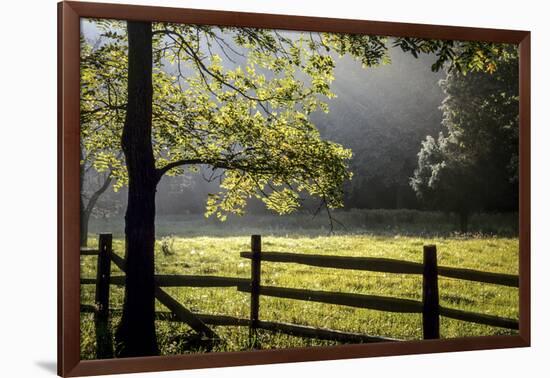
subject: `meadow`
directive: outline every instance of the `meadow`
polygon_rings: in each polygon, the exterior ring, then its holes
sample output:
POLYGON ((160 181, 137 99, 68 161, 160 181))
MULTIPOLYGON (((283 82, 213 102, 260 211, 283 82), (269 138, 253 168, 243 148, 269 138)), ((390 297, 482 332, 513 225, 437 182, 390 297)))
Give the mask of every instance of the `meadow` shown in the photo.
MULTIPOLYGON (((326 227, 321 227, 322 221, 315 219, 308 223, 296 216, 296 226, 292 227, 293 218, 287 218, 279 226, 276 219, 259 216, 244 223, 234 220, 219 228, 211 220, 197 219, 193 221, 162 217, 157 221, 156 274, 195 274, 250 278, 250 261, 240 257, 239 252, 250 250, 250 234, 262 233, 263 251, 274 251, 349 256, 382 257, 421 263, 423 245, 434 244, 438 247, 438 264, 448 266, 511 274, 518 274, 518 240, 514 230, 513 215, 482 215, 471 221, 494 231, 484 232, 478 227, 472 234, 459 234, 454 231, 454 220, 443 214, 414 212, 363 212, 347 215, 349 228, 328 236, 326 227), (350 221, 354 216, 364 223, 350 221)), ((421 314, 400 314, 295 300, 260 297, 260 319, 292 323, 408 340, 422 338, 421 314)), ((262 284, 267 285, 385 296, 421 300, 422 286, 421 276, 341 270, 292 264, 262 262, 262 284)), ((445 307, 518 319, 518 289, 439 277, 440 304, 445 307)), ((249 318, 249 295, 232 288, 166 288, 167 292, 193 312, 249 318)), ((157 320, 158 339, 162 354, 179 354, 205 351, 200 343, 193 343, 192 331, 184 324, 157 320)), ((512 334, 516 331, 453 320, 441 317, 441 338, 512 334)), ((264 349, 336 344, 332 342, 259 331, 259 345, 264 349)), ((247 327, 212 327, 223 338, 210 351, 232 351, 249 350, 247 327)), ((95 358, 95 335, 92 315, 82 313, 81 318, 81 355, 83 359, 95 358)), ((92 224, 93 232, 112 230, 114 237, 113 250, 123 256, 124 246, 119 220, 92 224)), ((81 277, 95 277, 96 257, 82 256, 81 261, 81 277)), ((111 286, 110 308, 121 309, 123 300, 123 287, 111 286)), ((81 304, 92 304, 94 300, 94 285, 81 285, 81 304)), ((90 247, 97 243, 95 236, 90 233, 90 247)), ((113 315, 111 326, 115 327, 120 318, 113 315)), ((157 302, 157 312, 168 310, 157 302)), ((113 265, 113 275, 122 274, 113 265)))

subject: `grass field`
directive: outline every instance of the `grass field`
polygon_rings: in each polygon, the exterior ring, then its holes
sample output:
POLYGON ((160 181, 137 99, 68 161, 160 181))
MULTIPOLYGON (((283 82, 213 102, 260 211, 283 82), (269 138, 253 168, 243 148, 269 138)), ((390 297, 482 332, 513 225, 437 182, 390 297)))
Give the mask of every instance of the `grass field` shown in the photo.
MULTIPOLYGON (((513 274, 518 274, 518 237, 502 236, 444 234, 439 236, 392 235, 388 233, 354 233, 332 236, 301 235, 297 232, 286 233, 278 231, 263 234, 263 250, 350 256, 383 257, 418 262, 422 262, 422 247, 426 244, 436 244, 438 249, 438 263, 442 265, 513 274)), ((418 339, 422 337, 421 314, 398 314, 302 301, 264 297, 260 299, 260 319, 286 322, 403 339, 418 339)), ((240 236, 177 236, 158 238, 156 256, 156 272, 160 274, 200 274, 248 278, 250 274, 250 261, 239 257, 239 251, 249 250, 251 229, 241 229, 240 236), (167 255, 162 252, 162 243, 174 253, 167 255)), ((389 274, 311 267, 301 265, 264 262, 262 266, 262 284, 267 285, 378 295, 421 300, 421 276, 389 274)), ((518 289, 445 278, 440 276, 440 302, 442 306, 518 319, 518 289)), ((249 317, 249 295, 239 292, 234 288, 165 288, 169 293, 194 312, 228 315, 244 318, 249 317)), ((157 321, 157 333, 162 354, 201 352, 201 346, 189 345, 187 338, 178 337, 191 332, 187 326, 177 323, 157 321)), ((441 317, 441 338, 511 334, 515 331, 453 320, 441 317)), ((260 335, 260 344, 264 349, 317 345, 328 345, 334 342, 302 338, 262 331, 260 335)), ((214 327, 224 341, 215 346, 213 351, 236 351, 248 349, 248 329, 244 327, 214 327)), ((91 314, 81 314, 81 355, 83 359, 95 358, 95 336, 91 314)), ((81 277, 95 277, 96 257, 81 257, 81 277)), ((123 288, 111 285, 111 308, 121 308, 123 288)), ((92 304, 94 297, 94 285, 83 285, 81 291, 81 303, 92 304)), ((119 237, 114 240, 113 249, 123 255, 123 240, 119 237)), ((157 310, 166 310, 161 304, 157 303, 157 310)), ((112 321, 114 327, 119 319, 115 317, 112 321)), ((92 237, 91 245, 97 241, 92 237)))

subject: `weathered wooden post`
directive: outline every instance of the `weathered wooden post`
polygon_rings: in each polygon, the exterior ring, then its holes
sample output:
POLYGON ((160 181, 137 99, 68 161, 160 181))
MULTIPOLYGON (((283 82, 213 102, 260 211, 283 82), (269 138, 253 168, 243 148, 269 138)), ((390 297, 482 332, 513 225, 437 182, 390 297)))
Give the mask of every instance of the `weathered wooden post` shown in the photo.
POLYGON ((252 254, 251 259, 251 284, 250 317, 249 342, 251 347, 257 347, 257 329, 259 318, 259 300, 260 292, 261 270, 261 235, 251 235, 251 250, 252 254))
POLYGON ((437 253, 435 245, 424 246, 423 253, 424 266, 423 271, 423 339, 437 339, 440 337, 439 314, 438 276, 437 269, 437 253))
POLYGON ((99 250, 98 256, 96 282, 96 287, 95 300, 97 309, 94 318, 96 334, 97 350, 97 358, 113 358, 112 337, 109 324, 109 289, 111 269, 112 241, 112 234, 99 234, 98 250, 99 250))

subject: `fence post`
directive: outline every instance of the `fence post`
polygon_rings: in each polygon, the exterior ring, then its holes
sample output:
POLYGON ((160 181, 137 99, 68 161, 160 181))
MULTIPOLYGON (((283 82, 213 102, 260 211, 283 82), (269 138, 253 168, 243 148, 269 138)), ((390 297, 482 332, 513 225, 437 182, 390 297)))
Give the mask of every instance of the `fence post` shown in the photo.
POLYGON ((109 287, 111 271, 112 236, 112 234, 99 234, 99 250, 97 266, 96 287, 96 291, 95 300, 97 308, 97 312, 100 318, 107 318, 109 310, 109 287))
POLYGON ((257 327, 259 319, 259 298, 260 292, 261 270, 261 235, 251 235, 251 250, 252 254, 251 263, 251 284, 250 317, 249 342, 251 347, 257 347, 257 327))
POLYGON ((423 269, 423 339, 437 339, 440 337, 439 314, 438 276, 437 269, 437 253, 435 245, 426 245, 423 250, 423 260, 424 264, 423 269))
POLYGON ((96 355, 98 359, 109 358, 113 357, 112 335, 109 323, 109 291, 111 268, 112 242, 112 234, 99 234, 98 250, 99 250, 98 256, 96 282, 96 289, 95 300, 97 309, 94 318, 96 337, 96 345, 97 343, 96 355))

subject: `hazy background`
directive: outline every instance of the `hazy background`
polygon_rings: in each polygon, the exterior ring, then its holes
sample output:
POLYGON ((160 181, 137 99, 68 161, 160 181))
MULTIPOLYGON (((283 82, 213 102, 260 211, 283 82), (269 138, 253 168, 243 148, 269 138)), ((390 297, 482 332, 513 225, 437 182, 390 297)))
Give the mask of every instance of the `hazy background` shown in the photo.
MULTIPOLYGON (((344 208, 335 210, 334 231, 412 234, 448 234, 459 230, 457 217, 452 213, 427 210, 426 206, 419 200, 409 183, 417 164, 421 143, 428 134, 436 137, 442 130, 442 112, 439 108, 445 96, 439 82, 445 78, 445 70, 433 73, 430 66, 437 58, 433 55, 422 55, 417 59, 398 48, 390 48, 391 64, 364 69, 350 57, 335 57, 334 81, 330 88, 338 97, 328 101, 330 113, 314 112, 311 117, 324 138, 339 143, 353 151, 353 157, 349 165, 354 177, 344 185, 344 208)), ((312 234, 326 234, 330 227, 326 213, 318 211, 319 203, 311 198, 297 213, 281 217, 267 210, 262 202, 256 199, 249 199, 246 216, 229 216, 226 222, 204 217, 207 194, 220 192, 219 182, 206 180, 212 175, 208 168, 201 168, 200 173, 188 173, 175 177, 164 176, 158 186, 156 199, 157 235, 189 235, 264 232, 276 234, 297 233, 312 234)), ((127 192, 124 188, 115 193, 111 188, 101 196, 90 220, 90 233, 111 232, 119 236, 123 235, 127 192)), ((469 227, 472 232, 511 234, 517 234, 517 213, 493 213, 489 214, 472 214, 469 227)), ((99 31, 91 22, 84 20, 81 27, 87 40, 92 41, 98 39, 99 31)), ((223 66, 230 69, 245 62, 242 57, 234 56, 235 64, 224 58, 223 66)), ((92 170, 86 181, 94 187, 95 174, 92 170)), ((292 36, 294 32, 281 32, 286 36, 292 36)))

